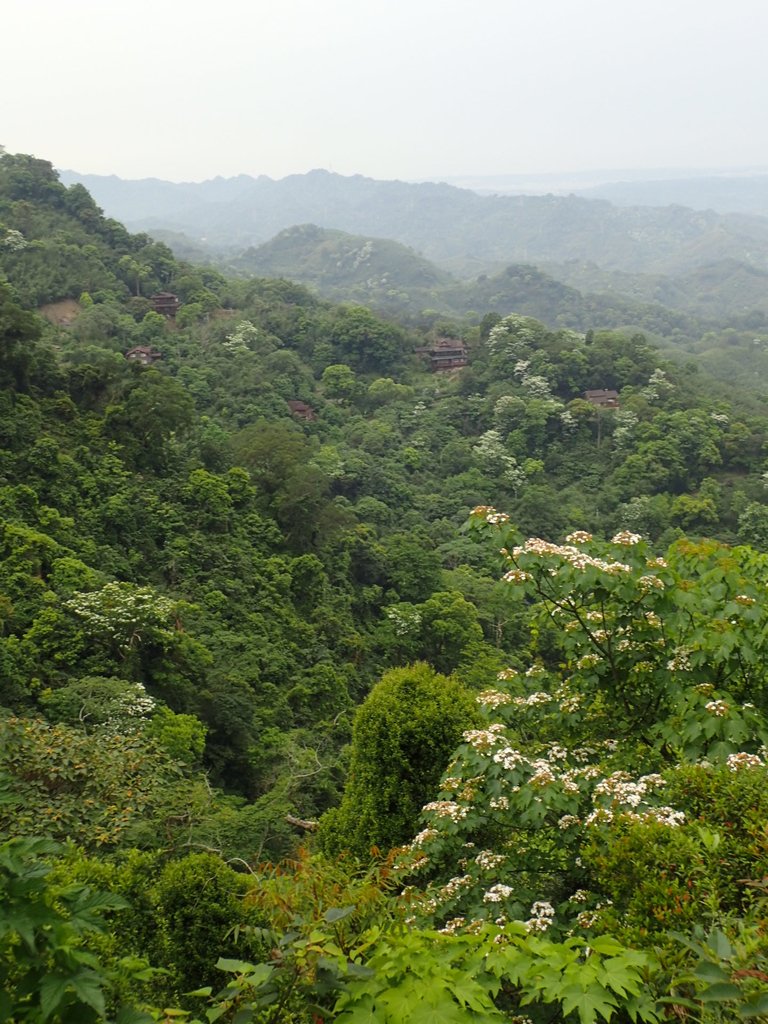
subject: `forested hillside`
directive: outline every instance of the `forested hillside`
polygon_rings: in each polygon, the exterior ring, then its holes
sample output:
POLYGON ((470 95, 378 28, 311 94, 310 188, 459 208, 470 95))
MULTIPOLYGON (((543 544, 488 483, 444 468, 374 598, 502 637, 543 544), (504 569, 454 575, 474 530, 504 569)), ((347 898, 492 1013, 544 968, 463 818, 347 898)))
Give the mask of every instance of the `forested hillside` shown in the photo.
MULTIPOLYGON (((262 1024, 461 1021, 744 1020, 768 1013, 765 612, 768 536, 765 389, 711 377, 704 359, 671 362, 643 333, 601 329, 583 306, 576 322, 556 326, 487 302, 475 318, 432 316, 405 326, 356 304, 334 305, 287 280, 235 277, 177 260, 166 246, 104 217, 82 185, 64 186, 44 160, 0 156, 0 619, 0 885, 8 915, 0 924, 1 1016, 19 1022, 216 1020, 262 1024), (158 292, 178 297, 172 316, 156 312, 158 292), (434 369, 445 349, 462 352, 454 369, 434 369)), ((702 354, 723 355, 716 335, 696 339, 702 354)), ((743 345, 750 326, 734 323, 734 349, 743 345)))
POLYGON ((279 179, 241 177, 178 185, 154 180, 131 181, 65 172, 67 183, 85 183, 105 208, 141 230, 165 229, 179 231, 230 252, 266 241, 285 228, 308 223, 357 234, 389 238, 416 249, 420 254, 461 275, 481 273, 511 262, 562 262, 572 259, 588 260, 608 270, 674 274, 729 257, 766 270, 768 255, 768 221, 764 217, 690 209, 683 206, 615 206, 604 200, 568 196, 482 195, 445 184, 374 180, 358 175, 348 177, 321 170, 279 179))

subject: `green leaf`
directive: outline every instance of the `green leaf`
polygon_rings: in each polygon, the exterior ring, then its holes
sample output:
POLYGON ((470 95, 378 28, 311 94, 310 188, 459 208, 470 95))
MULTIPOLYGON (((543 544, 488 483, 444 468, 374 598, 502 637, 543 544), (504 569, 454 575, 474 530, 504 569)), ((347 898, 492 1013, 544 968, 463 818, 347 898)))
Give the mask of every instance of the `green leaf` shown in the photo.
POLYGON ((254 965, 248 962, 233 959, 219 958, 215 965, 217 969, 231 973, 246 974, 250 974, 253 969, 254 965))
POLYGON ((740 1016, 745 1018, 759 1016, 768 1015, 768 993, 765 993, 748 1002, 737 1008, 737 1012, 740 1016))
POLYGON ((118 1012, 115 1020, 115 1024, 153 1024, 154 1018, 149 1014, 131 1007, 122 1007, 118 1012))
POLYGON ((103 1017, 105 1013, 104 997, 99 978, 95 975, 90 973, 76 976, 72 979, 72 985, 76 993, 82 1002, 93 1008, 99 1016, 103 1017))
POLYGON ((615 956, 624 952, 626 948, 611 936, 599 936, 590 940, 589 945, 594 951, 607 956, 615 956))
POLYGON ((714 929, 708 938, 708 941, 717 956, 722 959, 729 959, 733 954, 733 949, 727 937, 718 929, 714 929))
POLYGON ((235 1015, 231 1024, 249 1024, 254 1018, 254 1009, 246 1007, 239 1010, 235 1015))
POLYGON ((324 913, 323 917, 326 922, 331 923, 344 919, 354 912, 356 906, 352 905, 344 908, 331 908, 324 913))
POLYGON ((740 998, 741 994, 741 990, 737 985, 730 983, 717 983, 712 985, 698 994, 699 1000, 705 1003, 727 1001, 733 999, 740 998))
POLYGON ((694 972, 696 977, 709 982, 726 982, 730 981, 730 975, 723 968, 711 961, 704 961, 698 964, 694 972))
POLYGON ((48 974, 40 984, 40 1006, 43 1019, 49 1018, 60 1005, 71 983, 71 978, 48 974))
POLYGON ((569 986, 560 993, 564 1016, 577 1009, 581 1024, 593 1024, 598 1014, 606 1020, 610 1018, 616 1008, 616 1002, 614 998, 603 990, 595 987, 586 990, 579 985, 573 985, 569 986))

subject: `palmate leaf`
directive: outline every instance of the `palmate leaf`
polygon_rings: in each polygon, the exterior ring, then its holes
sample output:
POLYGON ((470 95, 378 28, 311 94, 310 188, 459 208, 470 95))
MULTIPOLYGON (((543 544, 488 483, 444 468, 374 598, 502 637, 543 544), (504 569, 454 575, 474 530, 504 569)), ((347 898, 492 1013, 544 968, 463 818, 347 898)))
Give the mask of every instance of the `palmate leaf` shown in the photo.
POLYGON ((574 984, 562 990, 560 994, 564 1015, 574 1011, 578 1012, 581 1024, 593 1024, 599 1015, 608 1021, 616 1008, 616 1001, 610 994, 596 987, 585 989, 581 985, 574 984))
POLYGON ((496 1016, 480 1016, 473 1011, 461 1008, 455 1003, 442 1002, 437 1006, 422 1004, 412 1007, 409 1015, 404 1018, 390 1017, 388 1023, 394 1024, 406 1020, 411 1024, 478 1024, 478 1022, 497 1022, 503 1018, 496 1016))
POLYGON ((343 1008, 336 1018, 337 1024, 383 1024, 386 1019, 383 1014, 378 1013, 374 999, 371 994, 365 994, 360 1000, 356 1001, 354 1005, 343 1008))
POLYGON ((39 990, 41 1014, 44 1020, 49 1019, 59 1007, 64 999, 71 984, 71 978, 67 976, 54 974, 49 974, 41 981, 39 990))
POLYGON ((81 1001, 94 1009, 99 1016, 103 1017, 105 1012, 104 997, 98 976, 91 972, 79 974, 72 978, 72 987, 81 1001))

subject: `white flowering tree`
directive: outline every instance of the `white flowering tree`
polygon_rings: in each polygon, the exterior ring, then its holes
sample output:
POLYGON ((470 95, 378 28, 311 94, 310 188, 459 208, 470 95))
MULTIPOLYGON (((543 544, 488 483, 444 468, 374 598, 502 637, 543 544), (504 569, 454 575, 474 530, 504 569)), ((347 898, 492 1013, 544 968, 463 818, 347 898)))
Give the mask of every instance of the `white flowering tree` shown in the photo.
POLYGON ((122 582, 110 582, 97 591, 76 593, 63 604, 79 618, 90 635, 105 640, 124 657, 133 649, 147 642, 165 645, 173 640, 173 623, 177 607, 176 603, 160 595, 151 587, 122 582))
MULTIPOLYGON (((528 602, 533 620, 554 625, 560 638, 559 664, 501 672, 497 685, 477 697, 485 723, 465 733, 434 799, 423 808, 423 828, 403 852, 402 862, 411 883, 404 894, 414 921, 452 933, 479 926, 479 922, 522 921, 530 933, 590 934, 610 912, 610 889, 597 867, 628 829, 642 829, 649 849, 665 848, 672 834, 685 831, 686 857, 699 856, 698 823, 688 820, 679 800, 684 772, 705 773, 694 785, 726 786, 742 775, 766 784, 765 654, 768 615, 760 600, 768 559, 747 549, 728 549, 713 543, 678 542, 662 559, 653 554, 639 535, 624 531, 604 543, 583 532, 572 533, 563 544, 515 537, 504 513, 481 507, 472 514, 475 527, 489 531, 501 553, 511 601, 528 602)), ((742 876, 749 868, 734 860, 742 876)))

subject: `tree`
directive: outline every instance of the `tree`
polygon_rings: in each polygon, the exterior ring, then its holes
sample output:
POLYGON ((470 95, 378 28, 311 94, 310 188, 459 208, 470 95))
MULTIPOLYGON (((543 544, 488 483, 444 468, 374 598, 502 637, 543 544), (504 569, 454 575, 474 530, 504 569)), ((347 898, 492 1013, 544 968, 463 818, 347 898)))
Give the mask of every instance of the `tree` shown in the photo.
POLYGON ((384 675, 357 712, 354 724, 349 776, 341 806, 325 815, 321 822, 320 841, 329 854, 346 849, 365 860, 374 846, 384 851, 402 842, 411 834, 421 807, 432 791, 461 732, 475 717, 473 702, 468 692, 454 679, 440 675, 426 664, 416 664, 405 668, 392 670, 384 675))
POLYGON ((9 288, 0 281, 0 386, 22 389, 26 386, 34 351, 34 343, 38 339, 40 331, 36 318, 30 313, 22 309, 13 299, 9 288))

